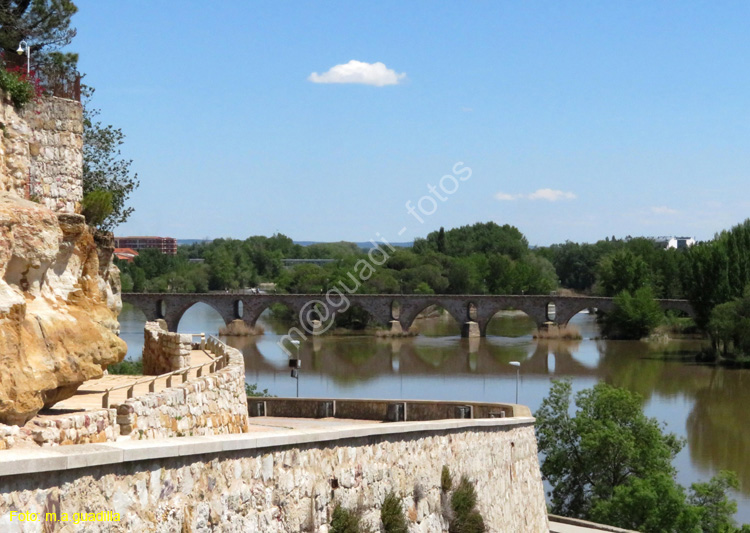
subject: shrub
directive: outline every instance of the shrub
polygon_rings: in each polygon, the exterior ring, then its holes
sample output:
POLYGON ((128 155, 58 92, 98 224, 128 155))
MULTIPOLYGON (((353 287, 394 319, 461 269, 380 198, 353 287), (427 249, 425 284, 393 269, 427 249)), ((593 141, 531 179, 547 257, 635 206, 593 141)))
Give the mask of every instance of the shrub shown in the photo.
POLYGON ((613 338, 638 339, 648 336, 655 327, 662 321, 663 313, 660 306, 654 298, 652 290, 648 287, 638 288, 633 294, 626 290, 619 293, 614 299, 615 309, 605 317, 603 330, 606 336, 613 338))
POLYGON ((40 91, 34 81, 34 78, 29 79, 25 72, 17 67, 10 71, 0 67, 0 89, 9 94, 14 105, 18 107, 22 107, 37 96, 40 91))
POLYGON ((360 517, 354 512, 346 509, 341 506, 341 504, 336 504, 332 516, 329 533, 360 533, 360 517))
POLYGON ((449 533, 484 533, 486 529, 482 516, 476 509, 477 496, 474 486, 466 476, 462 476, 460 481, 451 498, 451 505, 454 517, 449 526, 449 533))
POLYGON ((245 383, 245 388, 246 396, 251 397, 276 397, 269 393, 268 389, 258 390, 258 385, 255 383, 251 384, 245 383))
POLYGON ((111 192, 101 189, 96 189, 85 194, 82 201, 82 213, 85 217, 88 224, 92 226, 100 226, 113 211, 113 197, 111 192))
POLYGON ((451 490, 453 482, 450 472, 449 468, 445 464, 442 468, 441 477, 441 488, 443 492, 447 492, 451 490))
POLYGON ((142 359, 135 361, 125 360, 108 366, 107 370, 109 374, 118 375, 143 375, 143 363, 142 359))
POLYGON ((381 512, 380 516, 384 529, 385 533, 408 533, 408 527, 403 512, 401 499, 395 493, 391 491, 386 496, 381 507, 381 512))

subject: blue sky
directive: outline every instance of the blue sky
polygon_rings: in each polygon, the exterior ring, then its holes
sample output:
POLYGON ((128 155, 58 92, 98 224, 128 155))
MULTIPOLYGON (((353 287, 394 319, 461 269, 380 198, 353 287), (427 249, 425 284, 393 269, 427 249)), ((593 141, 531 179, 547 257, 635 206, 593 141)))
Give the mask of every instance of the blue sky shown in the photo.
POLYGON ((367 240, 380 234, 390 241, 407 241, 436 229, 492 220, 517 226, 534 245, 566 241, 593 241, 606 236, 682 234, 704 239, 750 216, 750 68, 749 2, 288 2, 132 0, 127 2, 76 0, 80 11, 73 19, 79 34, 69 48, 80 53, 80 68, 96 91, 93 106, 102 109, 102 121, 121 127, 127 136, 123 151, 139 174, 141 185, 130 201, 137 211, 115 234, 153 234, 187 238, 244 237, 281 232, 297 240, 367 240), (469 166, 471 179, 442 179, 451 195, 440 191, 441 178, 469 166))

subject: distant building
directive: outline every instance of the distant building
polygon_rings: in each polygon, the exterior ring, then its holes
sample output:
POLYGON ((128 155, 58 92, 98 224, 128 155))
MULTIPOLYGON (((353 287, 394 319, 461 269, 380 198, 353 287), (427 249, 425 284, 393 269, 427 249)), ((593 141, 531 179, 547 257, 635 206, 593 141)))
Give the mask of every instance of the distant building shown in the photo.
POLYGON ((123 260, 129 262, 133 262, 135 257, 139 256, 138 252, 131 248, 115 248, 114 253, 117 259, 123 260))
POLYGON ((159 250, 162 254, 171 255, 176 255, 177 251, 177 242, 175 238, 168 237, 146 236, 128 236, 124 237, 115 237, 115 248, 130 248, 134 250, 155 249, 159 250))
POLYGON ((665 249, 669 249, 672 248, 677 249, 681 249, 688 248, 696 244, 695 238, 689 237, 682 237, 667 236, 663 237, 659 237, 651 238, 654 242, 665 249))

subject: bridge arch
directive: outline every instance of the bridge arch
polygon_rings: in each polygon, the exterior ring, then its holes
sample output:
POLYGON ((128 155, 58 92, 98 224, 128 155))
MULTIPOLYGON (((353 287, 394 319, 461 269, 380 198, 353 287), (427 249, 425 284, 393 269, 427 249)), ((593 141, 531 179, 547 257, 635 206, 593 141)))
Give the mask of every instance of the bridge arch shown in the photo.
POLYGON ((500 301, 496 303, 491 303, 485 304, 478 314, 478 321, 481 336, 486 336, 488 326, 493 317, 499 312, 503 311, 512 310, 521 311, 532 319, 538 327, 547 322, 547 305, 541 306, 537 303, 533 301, 526 301, 519 299, 515 299, 512 301, 500 301))
POLYGON ((538 326, 537 321, 526 312, 520 309, 506 309, 498 310, 487 318, 484 324, 480 323, 480 332, 482 336, 486 336, 491 335, 495 337, 508 338, 512 339, 532 335, 538 326), (503 314, 511 310, 520 313, 516 316, 503 314))
POLYGON ((212 304, 211 302, 200 301, 196 301, 188 304, 184 304, 176 309, 172 310, 168 310, 166 316, 164 317, 167 322, 170 331, 179 331, 180 323, 186 314, 196 309, 196 306, 205 305, 215 313, 214 316, 224 323, 225 326, 229 324, 234 318, 234 313, 228 314, 227 310, 212 304))
POLYGON ((402 303, 399 320, 404 331, 407 331, 414 323, 418 315, 431 306, 436 306, 448 312, 455 320, 460 328, 468 319, 468 312, 464 303, 447 300, 443 300, 438 297, 429 297, 426 299, 421 299, 413 301, 406 301, 402 303))

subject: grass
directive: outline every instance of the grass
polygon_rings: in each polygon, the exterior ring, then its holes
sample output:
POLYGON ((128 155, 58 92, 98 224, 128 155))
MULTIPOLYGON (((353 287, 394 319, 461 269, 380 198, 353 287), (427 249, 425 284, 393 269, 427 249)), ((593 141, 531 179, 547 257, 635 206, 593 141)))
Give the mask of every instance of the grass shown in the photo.
POLYGON ((108 373, 114 375, 143 375, 143 363, 142 359, 134 361, 128 360, 124 360, 119 363, 112 364, 107 367, 108 373))

